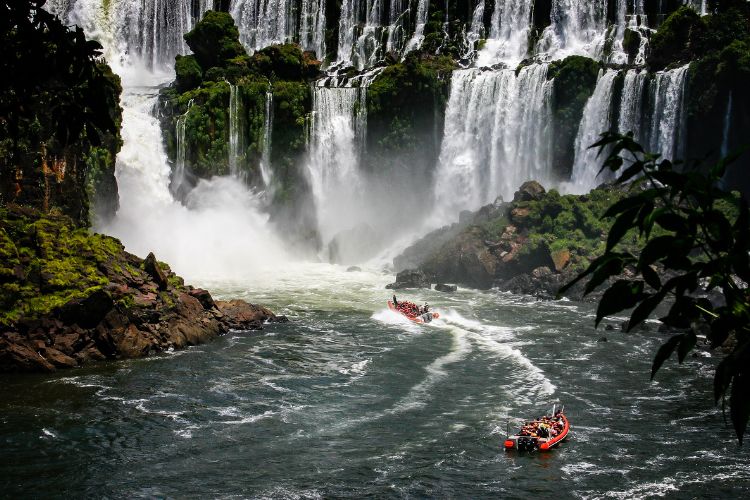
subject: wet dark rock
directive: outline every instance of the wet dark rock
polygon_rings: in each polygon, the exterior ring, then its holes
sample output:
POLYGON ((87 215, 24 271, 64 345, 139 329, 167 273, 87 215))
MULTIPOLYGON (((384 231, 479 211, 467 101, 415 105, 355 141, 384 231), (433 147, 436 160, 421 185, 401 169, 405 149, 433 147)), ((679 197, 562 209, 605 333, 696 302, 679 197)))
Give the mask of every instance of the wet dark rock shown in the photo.
POLYGON ((611 331, 615 330, 615 329, 614 325, 610 324, 606 324, 605 326, 605 330, 607 331, 611 331))
POLYGON ((214 301, 209 292, 203 289, 196 288, 189 291, 189 295, 195 298, 200 302, 204 309, 209 310, 213 309, 217 306, 214 301))
POLYGON ((608 340, 606 336, 603 336, 599 338, 597 342, 607 342, 608 340))
POLYGON ((83 299, 78 299, 68 302, 60 309, 59 314, 60 319, 67 325, 71 325, 76 324, 84 328, 92 328, 99 324, 108 312, 113 308, 114 304, 111 296, 104 290, 97 290, 87 297, 83 299))
POLYGON ((456 292, 457 290, 457 286, 455 285, 451 285, 439 283, 440 284, 436 284, 434 290, 449 293, 456 292))
POLYGON ((513 202, 533 201, 542 199, 546 191, 542 185, 536 181, 529 181, 522 184, 518 191, 514 195, 513 202))
POLYGON ((155 257, 152 251, 148 255, 144 261, 144 269, 157 284, 160 290, 166 290, 168 287, 168 280, 155 257))
POLYGON ((349 272, 361 272, 362 270, 360 267, 356 266, 349 266, 346 271, 349 272))
MULTIPOLYGON (((185 286, 167 265, 158 263, 152 253, 145 261, 126 252, 117 240, 102 235, 92 235, 86 230, 65 234, 69 241, 63 241, 58 235, 67 233, 61 229, 70 222, 47 218, 36 224, 44 227, 46 240, 44 255, 35 248, 23 247, 23 254, 35 255, 36 260, 56 261, 64 249, 67 279, 56 278, 54 289, 48 291, 29 279, 29 272, 14 273, 3 271, 16 263, 0 267, 1 276, 23 291, 24 295, 0 295, 0 303, 12 306, 0 312, 0 372, 47 372, 80 366, 88 362, 142 357, 168 349, 204 343, 232 329, 243 331, 261 329, 264 323, 289 321, 264 307, 237 300, 226 302, 214 301, 208 291, 185 286), (71 298, 61 306, 54 306, 61 294, 71 298), (36 309, 30 309, 28 301, 33 298, 36 309), (24 316, 15 311, 24 311, 24 316)), ((28 232, 23 224, 32 223, 32 219, 18 226, 9 225, 7 220, 0 220, 10 237, 5 244, 21 247, 28 232)))
POLYGON ((423 271, 414 269, 400 271, 396 277, 396 282, 386 286, 386 288, 395 290, 411 288, 431 288, 431 284, 429 279, 423 271))

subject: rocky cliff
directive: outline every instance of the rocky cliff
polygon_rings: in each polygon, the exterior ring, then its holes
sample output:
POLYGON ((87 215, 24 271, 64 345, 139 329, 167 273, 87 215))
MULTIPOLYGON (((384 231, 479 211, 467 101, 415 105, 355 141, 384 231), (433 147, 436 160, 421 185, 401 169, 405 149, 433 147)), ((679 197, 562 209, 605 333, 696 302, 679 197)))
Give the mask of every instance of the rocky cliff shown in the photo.
MULTIPOLYGON (((511 203, 498 201, 473 213, 463 213, 459 222, 431 233, 406 250, 394 260, 394 266, 403 278, 396 281, 407 284, 406 276, 412 273, 408 268, 418 268, 431 283, 457 283, 465 286, 483 289, 496 287, 502 290, 553 297, 557 289, 572 278, 603 251, 610 222, 602 216, 609 206, 622 198, 625 191, 611 187, 601 187, 584 196, 561 195, 555 190, 546 191, 539 183, 531 181, 522 185, 511 203)), ((580 289, 573 289, 570 296, 580 297, 580 289)))
POLYGON ((119 240, 75 227, 71 219, 65 215, 43 214, 38 211, 10 205, 0 211, 0 371, 48 371, 79 366, 93 361, 142 357, 165 350, 203 343, 232 329, 257 331, 265 322, 284 321, 265 308, 240 301, 214 301, 209 292, 188 286, 152 254, 143 259, 126 252, 119 240))

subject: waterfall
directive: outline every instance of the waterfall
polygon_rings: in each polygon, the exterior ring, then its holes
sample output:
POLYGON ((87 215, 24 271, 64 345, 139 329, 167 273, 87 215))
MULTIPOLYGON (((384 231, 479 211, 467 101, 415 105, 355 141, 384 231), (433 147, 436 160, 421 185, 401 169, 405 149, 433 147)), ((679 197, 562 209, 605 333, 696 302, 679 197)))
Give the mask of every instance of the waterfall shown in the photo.
POLYGON ((289 42, 295 39, 297 22, 295 4, 295 0, 232 0, 230 4, 230 12, 238 26, 242 43, 250 51, 258 50, 270 45, 289 42))
POLYGON ((545 53, 547 58, 560 59, 572 54, 581 54, 597 59, 601 59, 607 33, 607 0, 552 0, 551 25, 545 29, 537 49, 541 53, 545 53))
POLYGON ((302 0, 299 40, 300 45, 305 49, 314 51, 318 59, 322 60, 326 57, 325 38, 325 27, 326 23, 325 8, 326 4, 324 0, 302 0))
POLYGON ((266 94, 264 124, 263 147, 262 155, 260 165, 260 170, 263 182, 266 188, 267 194, 271 188, 272 181, 273 181, 271 165, 271 153, 273 118, 273 92, 269 89, 266 94))
POLYGON ((337 232, 345 228, 353 216, 350 209, 357 206, 357 200, 361 201, 359 168, 360 150, 366 131, 366 111, 361 105, 366 88, 350 87, 328 87, 316 86, 313 90, 313 111, 311 133, 311 140, 308 167, 321 235, 325 241, 329 241, 337 232))
POLYGON ((646 81, 648 76, 647 72, 633 69, 628 71, 625 75, 620 105, 618 121, 618 132, 622 134, 632 132, 635 140, 639 142, 643 140, 642 135, 642 125, 643 98, 646 81))
POLYGON ((388 35, 386 45, 386 51, 389 52, 393 51, 399 53, 403 50, 405 42, 405 35, 406 25, 408 22, 409 4, 409 0, 391 0, 389 6, 389 16, 388 35))
POLYGON ((242 130, 241 115, 241 98, 239 95, 239 88, 235 85, 230 83, 229 120, 229 140, 228 157, 229 173, 235 177, 239 176, 240 172, 239 164, 241 159, 242 152, 241 145, 242 130))
POLYGON ((477 66, 490 66, 499 62, 507 62, 513 66, 522 60, 526 54, 528 46, 528 37, 532 21, 532 14, 534 6, 534 0, 496 0, 491 20, 490 36, 483 50, 478 54, 477 66))
POLYGON ((417 6, 415 32, 407 44, 405 52, 406 53, 420 48, 424 39, 424 31, 428 18, 429 0, 419 0, 417 6))
POLYGON ((486 0, 479 0, 473 12, 471 22, 467 36, 467 41, 469 42, 470 48, 473 52, 475 42, 485 37, 484 14, 486 0))
POLYGON ((597 148, 591 149, 590 146, 598 141, 603 132, 610 131, 612 127, 613 95, 614 84, 619 72, 613 70, 601 71, 594 92, 586 104, 575 142, 575 158, 571 178, 572 190, 583 193, 595 187, 606 178, 606 173, 603 173, 604 177, 598 175, 606 155, 597 148))
POLYGON ((485 71, 474 69, 454 71, 452 79, 450 96, 446 113, 443 139, 436 178, 435 195, 441 210, 439 217, 454 217, 460 210, 476 208, 495 199, 499 195, 509 199, 522 182, 532 179, 545 183, 550 180, 550 101, 552 85, 547 79, 547 65, 539 64, 523 68, 516 77, 515 70, 485 71))
POLYGON ((722 158, 726 157, 729 153, 730 147, 730 137, 732 116, 733 102, 733 95, 730 90, 728 97, 727 107, 724 119, 724 124, 723 129, 721 151, 721 156, 722 158))
POLYGON ((351 62, 352 52, 354 45, 358 20, 358 16, 360 8, 360 0, 343 0, 341 7, 339 23, 338 57, 338 61, 346 63, 351 62))
POLYGON ((186 170, 187 147, 186 138, 186 126, 187 118, 193 104, 192 98, 189 102, 186 112, 176 120, 176 158, 175 167, 170 186, 170 192, 180 195, 183 194, 190 188, 187 183, 186 170))
POLYGON ((650 96, 652 113, 650 122, 649 139, 650 151, 660 153, 663 158, 672 160, 683 156, 682 134, 684 125, 684 93, 688 77, 689 64, 676 69, 656 73, 651 81, 650 96))

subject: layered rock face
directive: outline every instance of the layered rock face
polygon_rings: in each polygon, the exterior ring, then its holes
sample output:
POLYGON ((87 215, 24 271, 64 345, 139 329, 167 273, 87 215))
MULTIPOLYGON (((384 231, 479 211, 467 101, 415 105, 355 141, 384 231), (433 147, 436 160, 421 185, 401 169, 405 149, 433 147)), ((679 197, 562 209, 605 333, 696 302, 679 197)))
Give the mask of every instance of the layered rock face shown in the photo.
POLYGON ((126 252, 118 240, 76 228, 69 217, 58 215, 43 215, 37 211, 13 206, 0 210, 0 253, 3 257, 0 275, 0 371, 48 371, 79 366, 93 361, 142 357, 165 350, 203 343, 231 330, 258 330, 265 322, 285 321, 265 308, 237 300, 228 302, 214 301, 209 292, 188 286, 163 263, 157 261, 152 253, 145 260, 126 252))

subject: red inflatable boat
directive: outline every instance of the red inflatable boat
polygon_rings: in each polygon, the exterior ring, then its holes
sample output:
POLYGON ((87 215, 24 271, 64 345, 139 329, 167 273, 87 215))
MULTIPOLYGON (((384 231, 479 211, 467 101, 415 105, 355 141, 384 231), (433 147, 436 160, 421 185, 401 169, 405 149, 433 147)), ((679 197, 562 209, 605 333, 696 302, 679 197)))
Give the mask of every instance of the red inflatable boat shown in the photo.
POLYGON ((435 312, 418 313, 418 306, 410 302, 400 302, 397 307, 392 301, 388 300, 388 308, 403 315, 415 323, 422 324, 430 323, 432 320, 440 317, 439 313, 435 312))
POLYGON ((566 439, 570 431, 570 424, 562 409, 556 412, 553 410, 552 416, 544 416, 537 420, 525 423, 519 433, 508 437, 504 443, 504 448, 508 451, 512 450, 527 451, 548 451, 566 439))

